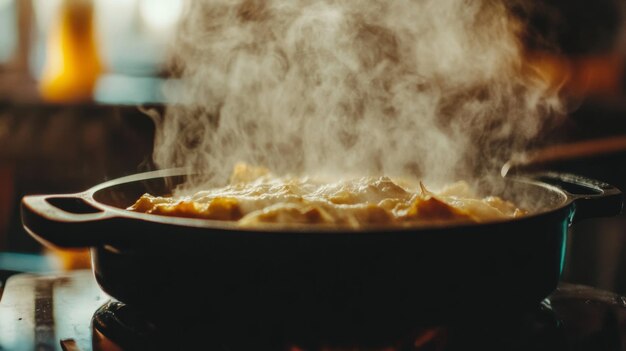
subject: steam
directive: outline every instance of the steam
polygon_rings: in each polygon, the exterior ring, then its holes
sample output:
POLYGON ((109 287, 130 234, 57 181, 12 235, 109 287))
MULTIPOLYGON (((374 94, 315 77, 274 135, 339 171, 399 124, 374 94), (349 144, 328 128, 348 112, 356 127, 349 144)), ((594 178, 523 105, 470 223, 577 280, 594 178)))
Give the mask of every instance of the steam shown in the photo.
POLYGON ((214 175, 214 179, 226 179, 234 164, 241 161, 266 166, 276 173, 351 175, 381 174, 418 177, 432 183, 442 183, 496 172, 511 153, 522 149, 561 111, 558 95, 523 62, 519 34, 523 30, 502 1, 414 0, 266 0, 195 0, 189 2, 175 48, 176 66, 182 83, 167 93, 175 104, 158 123, 154 157, 159 168, 186 167, 214 175))

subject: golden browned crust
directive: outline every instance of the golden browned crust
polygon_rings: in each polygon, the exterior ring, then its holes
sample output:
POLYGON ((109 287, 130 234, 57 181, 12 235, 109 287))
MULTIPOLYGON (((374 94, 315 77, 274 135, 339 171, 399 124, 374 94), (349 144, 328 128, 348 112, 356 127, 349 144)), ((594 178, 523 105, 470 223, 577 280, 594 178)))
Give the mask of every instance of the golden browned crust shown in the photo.
POLYGON ((508 201, 493 196, 480 199, 474 196, 466 183, 461 182, 455 183, 436 193, 431 192, 421 183, 414 189, 386 177, 367 177, 336 182, 318 182, 308 178, 288 177, 275 177, 267 169, 240 164, 235 167, 230 184, 224 187, 200 191, 191 196, 177 197, 159 197, 148 194, 144 195, 128 210, 159 215, 229 221, 236 221, 243 226, 253 226, 263 223, 296 224, 319 224, 361 227, 376 225, 408 225, 437 222, 481 222, 518 217, 527 213, 508 201))

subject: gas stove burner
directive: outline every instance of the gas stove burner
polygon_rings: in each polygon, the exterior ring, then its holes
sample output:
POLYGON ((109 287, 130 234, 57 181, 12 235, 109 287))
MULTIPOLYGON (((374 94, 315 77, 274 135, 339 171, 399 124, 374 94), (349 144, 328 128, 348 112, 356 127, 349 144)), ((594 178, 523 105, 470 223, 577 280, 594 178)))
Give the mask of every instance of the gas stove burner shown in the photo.
POLYGON ((390 342, 388 346, 356 345, 345 346, 327 345, 295 345, 284 339, 262 337, 245 330, 235 331, 226 331, 208 322, 173 319, 169 321, 153 322, 147 316, 124 304, 116 301, 110 301, 98 309, 93 316, 94 344, 105 342, 109 345, 113 342, 119 350, 152 349, 195 349, 228 350, 247 350, 252 349, 298 351, 331 350, 374 350, 397 351, 445 351, 466 350, 470 347, 483 350, 513 351, 532 350, 569 351, 563 323, 559 320, 548 299, 535 310, 519 318, 509 318, 477 323, 472 323, 467 319, 462 323, 420 328, 401 340, 390 342))
POLYGON ((133 312, 133 310, 124 304, 116 301, 109 301, 98 309, 94 314, 92 320, 92 324, 94 331, 94 344, 110 342, 119 345, 124 345, 125 348, 132 349, 154 349, 156 346, 156 337, 158 335, 158 328, 144 317, 133 312))
POLYGON ((531 350, 570 351, 565 333, 564 327, 557 313, 553 308, 550 300, 546 299, 535 309, 531 309, 525 312, 509 314, 492 315, 487 318, 470 316, 460 323, 449 325, 446 348, 439 350, 464 350, 471 349, 513 351, 524 351, 531 350))
POLYGON ((94 314, 92 320, 94 350, 191 350, 195 349, 225 351, 258 349, 259 350, 284 350, 284 344, 277 338, 268 338, 268 333, 253 333, 244 329, 235 330, 231 329, 227 330, 218 324, 207 319, 197 320, 175 316, 163 315, 153 318, 124 303, 112 300, 100 307, 94 314))

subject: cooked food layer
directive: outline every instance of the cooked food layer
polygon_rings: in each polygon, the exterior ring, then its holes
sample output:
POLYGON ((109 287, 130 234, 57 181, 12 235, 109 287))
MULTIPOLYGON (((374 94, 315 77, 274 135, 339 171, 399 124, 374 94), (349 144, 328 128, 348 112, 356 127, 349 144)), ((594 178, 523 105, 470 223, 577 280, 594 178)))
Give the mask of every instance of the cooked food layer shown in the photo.
POLYGON ((201 191, 190 196, 174 197, 163 197, 146 194, 128 209, 132 211, 169 216, 231 221, 237 221, 239 225, 251 227, 263 223, 336 225, 354 227, 364 227, 376 225, 412 225, 445 222, 482 222, 523 216, 525 212, 509 202, 497 197, 477 198, 465 182, 455 183, 436 193, 430 192, 421 183, 414 188, 409 183, 384 177, 366 177, 335 182, 323 182, 304 177, 275 177, 267 169, 240 164, 236 166, 228 186, 201 191))

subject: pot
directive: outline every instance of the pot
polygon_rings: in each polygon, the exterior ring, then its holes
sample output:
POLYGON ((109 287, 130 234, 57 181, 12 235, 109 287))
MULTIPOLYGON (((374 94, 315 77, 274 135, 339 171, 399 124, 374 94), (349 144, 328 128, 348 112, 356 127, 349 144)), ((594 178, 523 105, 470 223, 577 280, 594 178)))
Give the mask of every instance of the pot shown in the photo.
POLYGON ((534 211, 530 216, 489 223, 443 225, 406 228, 371 228, 359 230, 338 228, 262 226, 255 228, 241 228, 229 222, 166 217, 124 210, 143 194, 165 195, 187 178, 184 170, 167 170, 141 174, 106 182, 82 193, 67 195, 26 196, 22 202, 22 220, 27 232, 43 243, 66 248, 91 247, 95 278, 106 293, 141 312, 157 323, 169 323, 173 320, 203 318, 226 330, 255 330, 261 335, 278 330, 294 339, 348 341, 358 338, 376 342, 403 335, 418 325, 431 324, 443 319, 476 317, 477 311, 508 312, 535 306, 555 289, 563 270, 568 228, 575 221, 590 217, 618 215, 622 207, 622 193, 612 185, 572 175, 547 173, 502 178, 496 194, 534 211))

